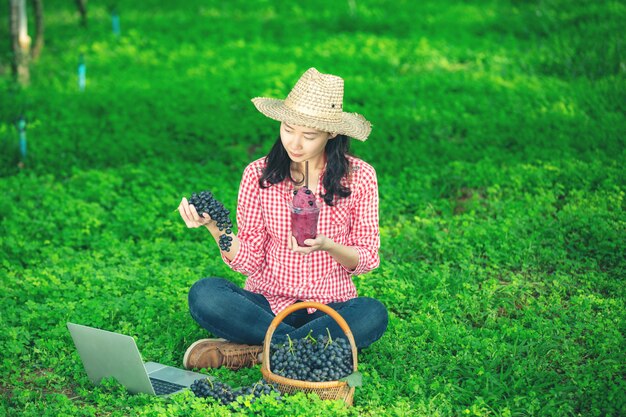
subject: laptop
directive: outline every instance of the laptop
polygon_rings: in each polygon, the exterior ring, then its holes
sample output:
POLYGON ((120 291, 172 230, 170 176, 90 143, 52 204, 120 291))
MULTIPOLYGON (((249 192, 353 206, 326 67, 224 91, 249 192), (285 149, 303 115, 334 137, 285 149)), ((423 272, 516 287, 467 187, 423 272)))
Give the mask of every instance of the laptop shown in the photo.
POLYGON ((212 378, 206 375, 160 364, 155 362, 143 362, 135 341, 132 337, 91 327, 68 322, 67 326, 70 332, 89 379, 97 386, 104 377, 113 377, 132 394, 143 393, 154 395, 170 395, 188 388, 197 379, 212 378))

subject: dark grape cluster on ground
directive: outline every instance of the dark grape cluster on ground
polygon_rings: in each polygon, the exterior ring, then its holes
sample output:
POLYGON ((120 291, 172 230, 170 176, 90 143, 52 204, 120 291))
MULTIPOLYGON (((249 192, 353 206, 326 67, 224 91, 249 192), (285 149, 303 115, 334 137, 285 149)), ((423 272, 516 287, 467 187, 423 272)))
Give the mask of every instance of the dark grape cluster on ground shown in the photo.
POLYGON ((212 398, 220 402, 226 406, 236 401, 238 397, 251 396, 250 403, 252 403, 258 398, 264 395, 269 395, 274 391, 278 399, 281 395, 276 386, 265 381, 261 380, 253 384, 234 389, 229 385, 214 379, 204 378, 206 379, 197 379, 190 387, 195 396, 203 398, 212 398))
POLYGON ((219 230, 226 233, 221 234, 218 243, 221 250, 229 252, 232 244, 232 230, 233 224, 229 217, 230 211, 218 200, 214 196, 211 191, 203 191, 199 193, 193 193, 189 199, 189 204, 193 205, 200 216, 206 213, 216 222, 219 230))
POLYGON ((263 380, 259 381, 259 382, 236 389, 233 392, 236 398, 240 396, 245 396, 252 395, 251 403, 252 402, 264 395, 269 395, 273 392, 277 393, 277 398, 281 398, 280 392, 276 386, 263 380))
POLYGON ((351 346, 347 339, 341 337, 332 339, 328 336, 319 336, 315 338, 310 336, 294 340, 289 339, 284 343, 271 345, 270 355, 270 369, 273 373, 291 379, 314 382, 320 382, 338 380, 351 374, 353 370, 353 362, 351 346))
POLYGON ((226 405, 235 400, 232 388, 228 385, 219 381, 206 378, 207 379, 197 379, 190 387, 192 391, 197 397, 206 398, 210 397, 221 402, 222 404, 226 405))

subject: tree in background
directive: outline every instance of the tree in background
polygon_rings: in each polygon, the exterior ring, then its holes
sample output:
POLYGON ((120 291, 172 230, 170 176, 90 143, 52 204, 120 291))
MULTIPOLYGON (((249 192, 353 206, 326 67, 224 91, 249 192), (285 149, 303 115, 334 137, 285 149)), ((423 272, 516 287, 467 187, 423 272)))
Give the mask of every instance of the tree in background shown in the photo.
POLYGON ((76 0, 76 4, 81 17, 81 22, 82 26, 86 27, 87 25, 87 0, 76 0))
POLYGON ((32 59, 36 61, 38 59, 44 44, 44 29, 43 6, 43 0, 32 0, 35 16, 35 42, 32 51, 32 59))
POLYGON ((27 26, 27 21, 26 4, 25 0, 10 0, 10 30, 12 50, 12 60, 11 64, 13 74, 19 83, 25 85, 29 83, 30 78, 29 67, 30 49, 31 39, 28 35, 27 26))
POLYGON ((43 7, 42 0, 32 0, 34 11, 35 9, 35 22, 36 30, 34 46, 31 51, 31 39, 28 33, 27 11, 26 6, 26 0, 10 0, 10 31, 12 50, 12 60, 11 65, 13 75, 20 84, 25 85, 29 85, 30 77, 29 65, 31 60, 36 60, 39 56, 43 47, 44 40, 43 7))

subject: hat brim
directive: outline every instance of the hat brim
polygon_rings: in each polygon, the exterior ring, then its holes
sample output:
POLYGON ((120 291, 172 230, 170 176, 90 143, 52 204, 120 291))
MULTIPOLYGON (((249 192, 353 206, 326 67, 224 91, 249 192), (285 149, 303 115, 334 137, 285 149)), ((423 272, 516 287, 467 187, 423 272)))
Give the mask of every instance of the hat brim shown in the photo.
POLYGON ((303 126, 327 132, 342 134, 363 141, 367 139, 371 131, 371 123, 358 113, 352 113, 342 112, 341 118, 336 122, 325 120, 296 111, 290 108, 285 105, 285 100, 269 98, 258 97, 251 99, 255 106, 260 112, 271 119, 296 125, 303 126))

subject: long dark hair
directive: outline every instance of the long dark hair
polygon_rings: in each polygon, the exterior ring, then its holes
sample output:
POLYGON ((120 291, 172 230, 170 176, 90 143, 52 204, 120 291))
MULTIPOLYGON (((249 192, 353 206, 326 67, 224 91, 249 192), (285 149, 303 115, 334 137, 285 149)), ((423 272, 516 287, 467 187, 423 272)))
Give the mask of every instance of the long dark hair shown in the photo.
MULTIPOLYGON (((326 204, 330 206, 334 205, 335 197, 340 198, 344 198, 351 195, 351 191, 349 187, 341 184, 341 180, 348 175, 350 167, 347 157, 349 150, 349 138, 344 135, 338 135, 334 138, 327 141, 325 148, 326 159, 327 158, 326 168, 323 179, 323 185, 326 191, 322 196, 326 204)), ((291 160, 283 145, 279 136, 266 158, 266 165, 259 180, 259 186, 262 188, 269 188, 270 186, 281 182, 288 178, 293 183, 299 185, 303 183, 304 179, 299 181, 295 180, 291 174, 291 160)))

